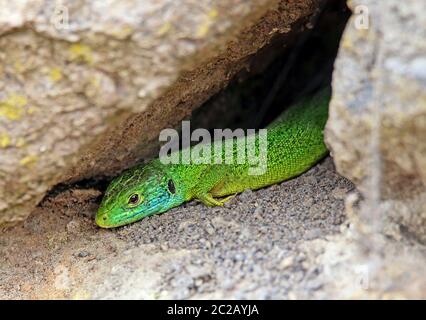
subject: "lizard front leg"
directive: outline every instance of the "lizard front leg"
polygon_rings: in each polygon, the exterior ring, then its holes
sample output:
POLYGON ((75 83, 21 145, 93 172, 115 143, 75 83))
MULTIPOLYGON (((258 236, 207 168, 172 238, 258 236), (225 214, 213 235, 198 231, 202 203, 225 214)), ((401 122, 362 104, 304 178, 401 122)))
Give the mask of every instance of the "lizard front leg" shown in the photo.
POLYGON ((197 196, 196 195, 196 199, 197 199, 204 203, 205 205, 213 207, 214 206, 223 206, 225 202, 226 202, 232 198, 237 194, 233 194, 226 197, 222 199, 216 199, 209 193, 205 193, 197 196))
POLYGON ((227 176, 226 171, 227 167, 224 165, 212 165, 207 168, 205 172, 199 177, 199 181, 193 190, 193 198, 197 199, 203 203, 208 206, 223 206, 224 203, 234 196, 234 195, 229 196, 223 199, 216 199, 212 196, 211 191, 213 189, 218 185, 221 184, 226 177, 227 176))

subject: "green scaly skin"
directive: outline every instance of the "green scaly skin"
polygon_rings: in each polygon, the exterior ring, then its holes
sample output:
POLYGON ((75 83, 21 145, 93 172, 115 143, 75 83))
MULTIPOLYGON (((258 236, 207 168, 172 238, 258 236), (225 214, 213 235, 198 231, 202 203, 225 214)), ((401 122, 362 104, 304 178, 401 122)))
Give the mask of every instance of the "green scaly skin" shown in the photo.
MULTIPOLYGON (((247 189, 253 190, 284 181, 299 175, 307 170, 324 157, 328 152, 323 140, 323 130, 327 119, 330 94, 328 89, 322 91, 310 99, 289 108, 280 117, 267 127, 267 138, 266 173, 259 175, 253 175, 249 174, 250 163, 236 164, 163 164, 157 159, 153 160, 147 164, 134 167, 112 181, 106 192, 99 209, 96 218, 97 225, 104 228, 116 227, 132 223, 153 214, 162 213, 187 201, 197 199, 209 206, 221 205, 232 196, 247 189), (225 196, 229 196, 224 199, 217 199, 225 196)), ((259 151, 258 136, 255 136, 256 155, 259 151)), ((237 144, 233 141, 235 155, 237 144)), ((215 142, 211 146, 214 150, 215 142)))

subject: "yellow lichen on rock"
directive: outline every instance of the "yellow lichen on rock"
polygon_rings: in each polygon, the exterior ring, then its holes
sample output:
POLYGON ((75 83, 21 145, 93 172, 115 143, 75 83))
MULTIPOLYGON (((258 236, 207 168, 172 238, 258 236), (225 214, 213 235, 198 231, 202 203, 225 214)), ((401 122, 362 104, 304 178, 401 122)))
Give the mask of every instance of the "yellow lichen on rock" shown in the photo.
POLYGON ((60 68, 58 67, 54 67, 56 68, 52 68, 49 73, 49 77, 52 82, 57 82, 61 80, 63 76, 62 77, 62 72, 60 68))
POLYGON ((16 142, 15 146, 18 148, 20 148, 24 146, 25 146, 26 142, 24 138, 20 137, 19 137, 16 142))
POLYGON ((3 132, 5 133, 0 133, 0 148, 6 148, 10 146, 11 142, 10 135, 9 137, 8 133, 7 133, 3 132))
POLYGON ((25 166, 31 166, 37 162, 38 158, 36 155, 28 155, 26 156, 19 161, 20 165, 25 166))
POLYGON ((93 56, 92 49, 88 46, 84 44, 77 43, 72 45, 71 45, 69 49, 69 57, 71 61, 77 61, 84 62, 90 64, 93 62, 93 56))
POLYGON ((28 102, 27 98, 21 95, 15 94, 11 94, 7 99, 1 102, 0 103, 0 117, 3 117, 9 120, 19 120, 22 116, 24 112, 23 108, 28 102))
POLYGON ((168 22, 164 23, 158 31, 157 34, 158 36, 162 36, 168 33, 172 28, 172 23, 171 25, 170 21, 166 21, 168 22))
POLYGON ((16 62, 15 60, 14 67, 17 72, 17 73, 21 73, 25 70, 25 66, 18 60, 16 62))
POLYGON ((208 13, 206 18, 203 23, 199 26, 196 33, 196 37, 199 38, 206 36, 212 24, 218 15, 218 11, 217 10, 213 8, 208 13))

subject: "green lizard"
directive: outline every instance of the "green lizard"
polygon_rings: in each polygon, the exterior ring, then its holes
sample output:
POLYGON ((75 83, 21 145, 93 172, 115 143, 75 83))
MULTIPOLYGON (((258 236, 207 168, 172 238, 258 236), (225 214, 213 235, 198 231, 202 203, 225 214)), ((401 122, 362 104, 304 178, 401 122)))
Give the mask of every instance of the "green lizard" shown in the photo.
MULTIPOLYGON (((289 108, 271 124, 267 128, 267 139, 266 170, 263 174, 255 175, 249 174, 249 163, 221 164, 163 164, 158 158, 145 165, 140 165, 128 170, 112 181, 107 190, 101 204, 96 217, 96 222, 98 226, 106 228, 116 227, 128 224, 154 214, 161 213, 192 199, 197 199, 210 207, 221 205, 232 196, 247 189, 254 190, 292 178, 306 171, 326 155, 328 151, 323 140, 323 131, 328 114, 328 105, 330 97, 330 93, 327 88, 311 98, 289 108)), ((255 141, 256 152, 259 153, 259 142, 255 141)), ((220 141, 211 143, 211 151, 215 145, 220 141)), ((235 153, 237 142, 232 142, 235 153)), ((258 133, 254 139, 259 140, 258 133)))

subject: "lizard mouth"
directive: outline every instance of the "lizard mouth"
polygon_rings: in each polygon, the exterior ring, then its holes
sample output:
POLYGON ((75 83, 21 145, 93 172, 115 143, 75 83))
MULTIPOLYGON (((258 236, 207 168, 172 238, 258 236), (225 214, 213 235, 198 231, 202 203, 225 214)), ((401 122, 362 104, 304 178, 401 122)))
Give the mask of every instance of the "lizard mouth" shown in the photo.
POLYGON ((99 209, 96 215, 95 221, 97 225, 98 226, 102 228, 112 228, 122 226, 129 223, 135 215, 136 216, 140 214, 140 212, 135 213, 129 217, 127 213, 120 212, 120 214, 113 209, 111 210, 105 210, 99 209))
POLYGON ((99 210, 96 215, 95 221, 98 226, 104 228, 109 228, 113 227, 112 225, 108 223, 109 221, 108 217, 110 211, 107 211, 99 210))

